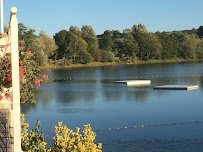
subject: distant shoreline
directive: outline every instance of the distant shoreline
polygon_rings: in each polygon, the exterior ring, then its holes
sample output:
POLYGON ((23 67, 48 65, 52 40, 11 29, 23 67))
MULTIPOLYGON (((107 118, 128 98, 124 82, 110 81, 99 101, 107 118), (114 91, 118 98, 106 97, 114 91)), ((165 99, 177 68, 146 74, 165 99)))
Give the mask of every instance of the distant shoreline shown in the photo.
POLYGON ((40 69, 61 69, 72 68, 89 67, 98 67, 103 66, 120 65, 129 65, 144 64, 148 64, 165 63, 173 63, 190 62, 199 62, 203 61, 203 59, 199 60, 195 59, 197 60, 191 60, 193 59, 188 60, 182 59, 176 59, 172 60, 153 60, 145 61, 137 60, 137 61, 133 63, 119 62, 114 62, 110 63, 110 62, 105 63, 99 62, 94 62, 86 64, 73 64, 62 66, 52 64, 45 66, 39 66, 40 69))

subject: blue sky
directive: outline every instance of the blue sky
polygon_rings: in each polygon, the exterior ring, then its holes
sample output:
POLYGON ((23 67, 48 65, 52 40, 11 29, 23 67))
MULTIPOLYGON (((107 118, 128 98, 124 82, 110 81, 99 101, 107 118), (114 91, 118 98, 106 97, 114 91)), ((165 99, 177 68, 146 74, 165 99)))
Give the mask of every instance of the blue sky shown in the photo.
POLYGON ((91 25, 97 34, 102 34, 106 30, 118 30, 121 32, 127 28, 131 28, 135 24, 145 24, 149 32, 164 31, 168 31, 188 29, 197 28, 201 25, 203 25, 203 0, 4 0, 4 21, 7 26, 8 24, 10 15, 10 11, 11 7, 15 6, 18 10, 17 17, 19 22, 23 23, 27 27, 35 29, 38 33, 43 29, 48 35, 52 36, 59 31, 64 29, 68 30, 71 25, 77 26, 81 28, 83 24, 84 25, 91 25))

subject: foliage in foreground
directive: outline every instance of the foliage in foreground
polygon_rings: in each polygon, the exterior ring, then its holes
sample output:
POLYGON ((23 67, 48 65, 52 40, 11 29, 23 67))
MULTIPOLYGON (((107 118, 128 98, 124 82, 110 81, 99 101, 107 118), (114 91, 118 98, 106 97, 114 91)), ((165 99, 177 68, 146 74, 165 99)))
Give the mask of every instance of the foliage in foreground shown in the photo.
MULTIPOLYGON (((35 54, 28 50, 26 52, 23 46, 19 46, 19 70, 20 90, 20 94, 21 98, 20 99, 21 103, 36 103, 34 91, 34 87, 38 88, 40 85, 40 81, 48 79, 48 75, 41 75, 41 73, 36 62, 34 61, 35 57, 35 54)), ((12 97, 12 93, 9 89, 12 85, 11 57, 11 53, 4 53, 4 51, 1 58, 0 56, 0 72, 1 70, 0 77, 0 101, 3 100, 8 100, 12 97), (3 91, 6 90, 3 88, 7 88, 7 91, 3 91)), ((8 44, 4 46, 4 50, 8 48, 8 44)))
POLYGON ((80 128, 76 128, 76 132, 67 128, 67 126, 61 124, 63 123, 61 122, 60 121, 53 131, 57 134, 53 138, 53 147, 51 148, 46 149, 46 144, 47 144, 44 140, 44 136, 43 138, 44 133, 39 133, 40 121, 37 122, 36 127, 34 130, 30 130, 28 134, 28 130, 29 124, 25 122, 25 115, 21 113, 21 142, 22 150, 26 152, 30 152, 34 151, 39 152, 67 152, 71 151, 76 152, 101 152, 102 144, 100 143, 96 146, 95 141, 96 134, 92 129, 89 124, 85 125, 84 124, 84 129, 80 135, 80 128))

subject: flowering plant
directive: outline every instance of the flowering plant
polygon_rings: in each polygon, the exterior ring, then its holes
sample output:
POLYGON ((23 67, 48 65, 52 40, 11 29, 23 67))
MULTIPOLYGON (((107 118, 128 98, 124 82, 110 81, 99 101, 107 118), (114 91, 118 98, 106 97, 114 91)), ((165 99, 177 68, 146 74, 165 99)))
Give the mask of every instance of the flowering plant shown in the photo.
MULTIPOLYGON (((76 128, 75 132, 67 127, 67 126, 62 124, 62 122, 58 122, 58 126, 55 126, 55 129, 53 129, 56 135, 52 138, 54 139, 53 143, 53 147, 48 147, 50 148, 46 149, 46 144, 43 132, 40 132, 40 127, 41 125, 39 120, 37 123, 35 129, 29 130, 28 131, 29 124, 25 122, 25 115, 21 113, 21 146, 23 151, 27 151, 44 152, 71 152, 69 151, 76 152, 102 152, 102 143, 95 144, 95 140, 96 134, 92 129, 90 125, 91 124, 84 125, 84 130, 80 132, 80 128, 76 128)), ((46 136, 49 137, 49 135, 46 136)))
MULTIPOLYGON (((21 103, 34 103, 36 102, 34 92, 34 87, 37 88, 40 86, 40 81, 44 79, 48 79, 48 77, 47 75, 43 75, 43 76, 39 73, 41 73, 37 66, 37 64, 34 60, 35 56, 30 50, 25 51, 22 45, 19 49, 20 53, 19 54, 19 73, 20 85, 20 89, 21 103)), ((3 88, 8 88, 12 86, 12 79, 11 72, 12 74, 11 67, 11 55, 8 53, 5 54, 4 53, 2 58, 0 58, 0 68, 1 72, 0 77, 0 92, 1 90, 0 97, 0 101, 6 96, 7 98, 11 98, 11 95, 9 91, 7 91, 5 92, 3 88)), ((4 46, 7 47, 7 46, 8 45, 4 46)))

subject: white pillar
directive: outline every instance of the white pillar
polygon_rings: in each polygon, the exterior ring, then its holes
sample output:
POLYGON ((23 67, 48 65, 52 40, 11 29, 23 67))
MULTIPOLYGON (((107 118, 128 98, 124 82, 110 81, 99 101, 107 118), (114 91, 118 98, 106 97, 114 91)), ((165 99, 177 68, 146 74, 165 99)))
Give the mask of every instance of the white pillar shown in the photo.
POLYGON ((11 37, 11 50, 12 68, 12 78, 13 96, 13 109, 14 127, 14 151, 17 152, 21 152, 21 133, 20 116, 20 91, 19 72, 19 52, 18 47, 19 49, 18 40, 18 25, 16 16, 17 10, 17 8, 13 7, 12 6, 11 11, 10 27, 11 37))
POLYGON ((3 0, 0 0, 1 14, 1 33, 4 33, 4 26, 3 13, 3 0))

